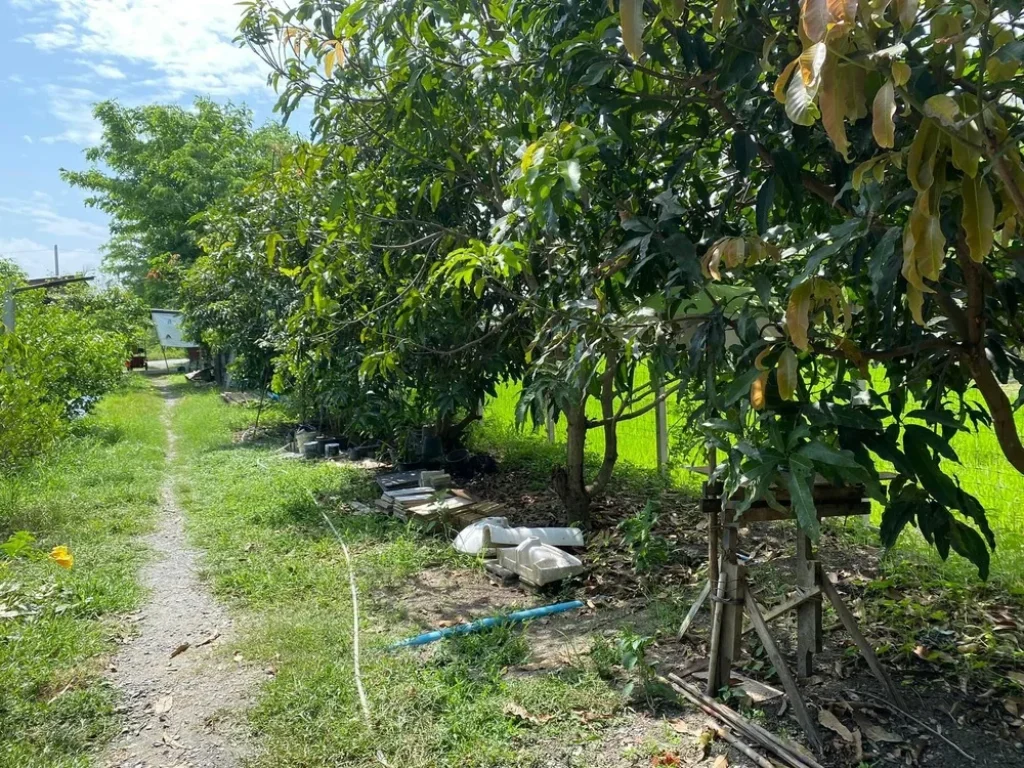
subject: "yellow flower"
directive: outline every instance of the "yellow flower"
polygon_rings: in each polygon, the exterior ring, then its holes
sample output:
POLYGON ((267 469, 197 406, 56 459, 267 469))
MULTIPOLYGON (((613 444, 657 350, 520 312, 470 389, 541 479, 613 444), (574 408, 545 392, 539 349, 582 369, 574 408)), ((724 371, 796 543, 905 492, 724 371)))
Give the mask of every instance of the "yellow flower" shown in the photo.
POLYGON ((64 545, 54 547, 50 554, 50 559, 52 560, 62 567, 68 569, 72 568, 74 560, 73 556, 65 545, 64 545))

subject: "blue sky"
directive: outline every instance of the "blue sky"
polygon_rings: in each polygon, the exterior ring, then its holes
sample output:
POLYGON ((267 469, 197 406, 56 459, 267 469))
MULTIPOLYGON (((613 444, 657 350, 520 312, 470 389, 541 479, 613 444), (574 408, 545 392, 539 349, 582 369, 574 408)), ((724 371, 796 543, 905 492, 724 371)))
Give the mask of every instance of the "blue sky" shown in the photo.
POLYGON ((0 0, 0 74, 0 102, 5 106, 0 131, 0 253, 17 261, 34 278, 53 274, 53 244, 60 245, 62 274, 82 270, 94 272, 101 266, 101 247, 108 237, 105 215, 84 205, 84 192, 67 187, 59 178, 59 168, 84 169, 83 149, 98 140, 98 128, 91 114, 91 104, 114 97, 129 106, 150 103, 189 103, 198 95, 249 105, 259 124, 270 118, 274 95, 266 83, 264 66, 255 55, 231 42, 241 13, 236 0, 0 0))

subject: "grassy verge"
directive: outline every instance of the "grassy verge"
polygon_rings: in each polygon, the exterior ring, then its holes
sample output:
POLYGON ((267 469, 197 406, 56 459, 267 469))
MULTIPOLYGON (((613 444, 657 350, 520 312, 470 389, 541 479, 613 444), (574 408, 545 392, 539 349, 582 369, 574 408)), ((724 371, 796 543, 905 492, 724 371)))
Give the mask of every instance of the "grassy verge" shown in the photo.
POLYGON ((74 568, 65 571, 44 557, 0 558, 0 765, 22 768, 88 765, 90 751, 110 735, 115 723, 112 692, 100 679, 117 630, 112 618, 136 608, 143 595, 135 576, 143 556, 133 539, 150 528, 155 512, 164 461, 165 430, 160 418, 162 399, 150 387, 139 381, 127 391, 107 397, 93 415, 75 425, 74 434, 57 453, 22 477, 0 480, 0 543, 15 531, 28 531, 37 538, 36 551, 47 552, 54 546, 67 545, 75 557, 74 568))
POLYGON ((389 642, 423 631, 401 609, 397 590, 409 589, 414 574, 438 566, 458 570, 473 566, 444 542, 380 517, 331 514, 352 552, 361 595, 363 678, 375 724, 372 732, 361 719, 352 666, 352 620, 347 573, 339 546, 323 523, 311 493, 341 501, 371 494, 366 472, 333 464, 312 464, 280 457, 274 445, 234 443, 232 431, 250 425, 252 413, 224 405, 214 392, 189 393, 174 411, 180 451, 179 497, 187 512, 190 535, 206 551, 205 568, 215 590, 245 616, 240 650, 249 660, 271 670, 251 714, 251 725, 262 741, 262 766, 377 766, 377 749, 395 766, 535 765, 543 762, 538 745, 557 735, 562 743, 585 737, 578 711, 608 715, 619 707, 620 696, 591 670, 571 666, 556 674, 506 674, 506 669, 524 661, 531 652, 521 633, 505 630, 442 643, 424 652, 387 653, 389 642), (538 717, 535 723, 519 716, 513 704, 538 717))

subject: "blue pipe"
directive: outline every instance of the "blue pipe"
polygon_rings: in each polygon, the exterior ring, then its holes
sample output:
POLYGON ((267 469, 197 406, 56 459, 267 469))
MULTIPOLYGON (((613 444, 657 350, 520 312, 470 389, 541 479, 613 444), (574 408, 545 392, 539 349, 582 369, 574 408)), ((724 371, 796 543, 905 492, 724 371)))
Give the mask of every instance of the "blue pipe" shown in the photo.
POLYGON ((404 647, 414 647, 428 644, 452 635, 462 635, 477 632, 491 627, 518 623, 541 617, 575 610, 583 607, 584 603, 578 600, 515 612, 505 616, 491 617, 468 623, 426 633, 391 645, 387 650, 392 650, 404 647))

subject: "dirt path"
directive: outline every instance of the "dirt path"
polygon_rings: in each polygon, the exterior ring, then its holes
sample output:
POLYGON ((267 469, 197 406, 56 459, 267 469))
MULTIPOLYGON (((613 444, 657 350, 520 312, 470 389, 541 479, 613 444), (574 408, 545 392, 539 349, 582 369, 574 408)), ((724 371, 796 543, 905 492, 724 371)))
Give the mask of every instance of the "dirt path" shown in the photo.
MULTIPOLYGON (((111 678, 120 692, 126 725, 120 736, 113 741, 102 764, 114 768, 234 768, 248 752, 248 739, 240 721, 255 683, 255 674, 225 653, 234 633, 230 617, 197 576, 197 553, 186 543, 182 510, 175 501, 173 475, 169 473, 162 488, 162 501, 158 528, 145 540, 155 556, 142 573, 143 582, 151 597, 135 617, 137 636, 126 645, 113 661, 111 678)), ((170 427, 170 412, 176 400, 165 378, 154 382, 167 399, 164 416, 168 432, 167 462, 172 467, 175 456, 175 437, 170 427)))

